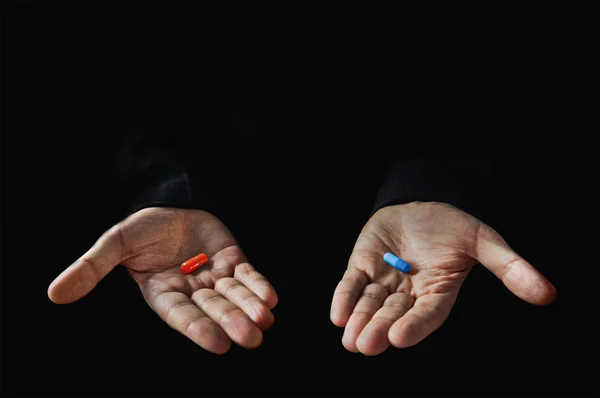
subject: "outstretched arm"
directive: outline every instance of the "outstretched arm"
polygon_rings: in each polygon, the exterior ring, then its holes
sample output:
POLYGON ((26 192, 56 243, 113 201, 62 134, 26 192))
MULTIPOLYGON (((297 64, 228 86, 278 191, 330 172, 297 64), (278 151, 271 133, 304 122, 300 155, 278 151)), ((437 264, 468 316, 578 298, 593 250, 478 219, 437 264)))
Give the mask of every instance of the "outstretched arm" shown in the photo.
POLYGON ((490 163, 476 161, 485 153, 460 153, 468 146, 460 146, 460 140, 438 141, 430 151, 424 141, 417 156, 396 157, 391 163, 388 175, 379 192, 372 216, 362 230, 355 244, 346 272, 335 290, 331 307, 331 321, 344 329, 343 345, 349 350, 369 355, 379 354, 391 346, 406 347, 416 344, 441 326, 449 314, 462 284, 473 266, 479 262, 497 276, 511 292, 524 300, 537 305, 549 304, 555 299, 556 291, 552 284, 527 261, 514 251, 494 229, 464 210, 474 205, 475 194, 481 186, 481 177, 487 174, 481 167, 490 163), (383 255, 389 251, 411 264, 412 270, 406 274, 383 262, 383 255))
MULTIPOLYGON (((272 286, 250 263, 231 232, 214 213, 218 213, 213 194, 218 194, 213 183, 222 174, 215 156, 210 156, 210 150, 198 157, 198 146, 190 145, 199 141, 222 156, 230 155, 226 148, 217 146, 220 140, 211 129, 181 133, 182 124, 167 123, 165 129, 160 129, 149 108, 143 108, 138 123, 133 125, 132 138, 123 148, 121 160, 116 167, 119 185, 131 187, 127 190, 134 193, 135 200, 124 218, 106 231, 91 248, 58 276, 49 286, 48 293, 51 300, 62 305, 84 298, 115 266, 124 265, 138 285, 149 306, 168 324, 205 349, 217 353, 225 353, 233 342, 247 348, 255 348, 262 343, 262 332, 270 327, 274 320, 271 310, 277 303, 277 296, 272 286), (208 254, 209 262, 189 274, 183 273, 179 265, 200 253, 208 254), (202 167, 191 167, 196 162, 202 162, 202 167)), ((224 182, 235 185, 235 178, 224 182)))

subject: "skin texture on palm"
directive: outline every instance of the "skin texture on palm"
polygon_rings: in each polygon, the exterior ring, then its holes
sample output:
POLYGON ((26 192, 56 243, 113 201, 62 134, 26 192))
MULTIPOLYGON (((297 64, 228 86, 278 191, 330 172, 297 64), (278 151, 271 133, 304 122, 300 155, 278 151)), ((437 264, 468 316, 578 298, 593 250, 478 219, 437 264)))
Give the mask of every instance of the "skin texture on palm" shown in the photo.
POLYGON ((49 287, 48 294, 52 302, 64 304, 78 300, 87 294, 117 265, 124 265, 138 285, 148 305, 169 325, 208 351, 221 354, 228 351, 232 342, 249 349, 259 346, 263 337, 262 332, 273 324, 274 317, 271 311, 277 303, 277 296, 271 284, 247 262, 246 257, 229 230, 215 216, 200 210, 161 208, 149 208, 138 211, 104 233, 89 250, 56 278, 49 287), (181 263, 201 252, 207 253, 209 262, 190 274, 183 274, 180 269, 181 263))
POLYGON ((460 288, 473 265, 480 263, 496 275, 515 295, 532 304, 543 305, 551 303, 556 297, 555 287, 531 265, 517 254, 497 232, 476 218, 448 204, 433 202, 413 202, 408 204, 385 207, 376 212, 365 225, 356 242, 346 271, 334 293, 331 306, 331 320, 336 326, 345 327, 342 343, 349 351, 372 355, 380 354, 390 346, 407 347, 417 344, 440 327, 447 318, 456 300, 460 288), (413 266, 409 274, 404 274, 383 262, 383 254, 391 251, 413 266))

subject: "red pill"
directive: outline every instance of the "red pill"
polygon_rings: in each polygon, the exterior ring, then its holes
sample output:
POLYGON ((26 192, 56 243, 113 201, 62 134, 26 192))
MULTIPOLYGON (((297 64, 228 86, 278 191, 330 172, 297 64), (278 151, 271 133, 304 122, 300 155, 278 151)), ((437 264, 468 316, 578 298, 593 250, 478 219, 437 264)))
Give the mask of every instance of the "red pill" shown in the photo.
POLYGON ((181 265, 181 269, 183 273, 188 274, 194 271, 200 267, 201 266, 208 262, 208 257, 206 254, 202 253, 186 261, 181 265))

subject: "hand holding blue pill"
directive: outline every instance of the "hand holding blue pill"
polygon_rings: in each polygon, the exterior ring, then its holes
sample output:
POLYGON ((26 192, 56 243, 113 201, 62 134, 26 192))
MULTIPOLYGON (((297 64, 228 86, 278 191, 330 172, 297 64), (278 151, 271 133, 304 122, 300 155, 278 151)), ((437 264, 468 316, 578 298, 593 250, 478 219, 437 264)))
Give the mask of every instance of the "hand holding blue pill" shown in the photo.
POLYGON ((511 292, 527 302, 538 305, 547 305, 555 299, 556 291, 552 284, 530 264, 516 253, 496 231, 476 218, 448 204, 429 202, 415 202, 407 204, 384 207, 372 216, 362 230, 356 242, 345 273, 334 293, 331 306, 331 319, 334 324, 344 328, 342 342, 347 350, 375 356, 391 346, 400 347, 414 346, 439 328, 450 314, 460 288, 473 265, 480 263, 497 276, 511 292))

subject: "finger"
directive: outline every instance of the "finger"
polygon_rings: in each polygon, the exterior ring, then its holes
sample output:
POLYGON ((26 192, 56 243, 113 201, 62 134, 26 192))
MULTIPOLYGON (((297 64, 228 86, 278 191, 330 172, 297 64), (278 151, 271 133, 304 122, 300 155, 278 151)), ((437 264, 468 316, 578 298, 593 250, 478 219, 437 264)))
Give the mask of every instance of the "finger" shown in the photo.
POLYGON ((211 289, 201 289, 192 294, 192 301, 197 304, 199 308, 218 324, 222 328, 232 341, 245 348, 251 349, 257 347, 261 344, 263 336, 260 330, 244 312, 217 292, 211 289))
POLYGON ((357 340, 356 345, 359 351, 366 355, 377 355, 385 351, 390 345, 388 333, 393 324, 407 312, 412 306, 414 302, 413 298, 404 293, 394 293, 387 298, 382 306, 374 315, 370 321, 360 334, 357 340))
POLYGON ((271 327, 274 321, 274 317, 271 311, 264 302, 254 293, 239 281, 234 278, 223 278, 216 281, 214 289, 232 303, 238 307, 263 331, 271 327))
POLYGON ((490 227, 482 223, 477 234, 473 257, 502 280, 506 287, 518 297, 532 304, 541 305, 550 304, 556 298, 556 289, 545 277, 530 264, 516 253, 504 240, 499 234, 490 227))
POLYGON ((82 256, 60 274, 50 285, 48 289, 48 295, 51 300, 58 304, 65 304, 73 302, 80 299, 86 295, 114 268, 122 261, 123 244, 122 243, 120 228, 118 224, 103 234, 93 246, 82 256))
POLYGON ((224 354, 231 348, 231 341, 224 331, 216 323, 194 304, 188 296, 183 293, 177 292, 166 292, 160 294, 149 303, 155 311, 169 326, 178 331, 203 348, 211 352, 218 354, 224 354))
POLYGON ((346 325, 342 339, 342 343, 346 349, 352 352, 357 352, 359 351, 356 345, 357 340, 364 327, 367 325, 373 316, 381 307, 389 292, 381 285, 373 282, 365 287, 346 325))
POLYGON ((400 348, 410 347, 421 341, 440 327, 447 318, 456 299, 456 294, 452 295, 440 294, 429 294, 420 297, 415 301, 414 306, 392 325, 389 331, 388 336, 390 343, 394 346, 400 348))
POLYGON ((273 308, 277 305, 278 297, 273 287, 264 276, 255 270, 253 266, 248 263, 241 263, 235 267, 234 278, 240 281, 249 289, 253 292, 262 300, 266 303, 269 309, 273 308))
POLYGON ((347 323, 361 293, 367 284, 368 280, 364 272, 354 267, 349 267, 346 271, 342 279, 338 284, 334 293, 330 313, 330 319, 337 327, 344 327, 347 323))

